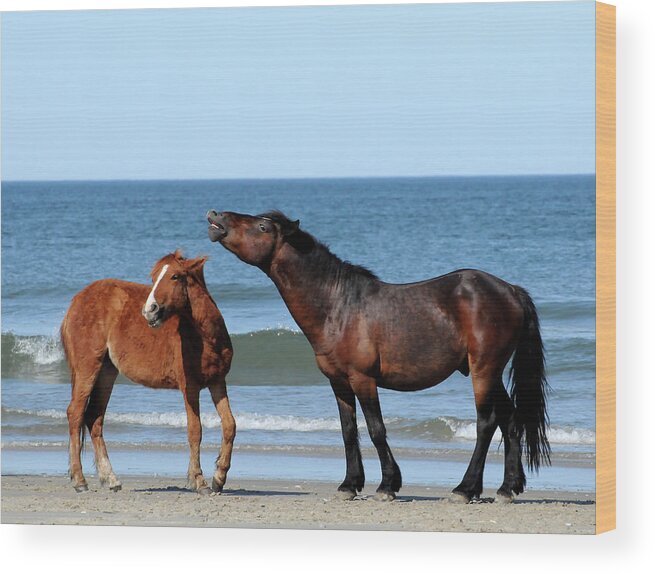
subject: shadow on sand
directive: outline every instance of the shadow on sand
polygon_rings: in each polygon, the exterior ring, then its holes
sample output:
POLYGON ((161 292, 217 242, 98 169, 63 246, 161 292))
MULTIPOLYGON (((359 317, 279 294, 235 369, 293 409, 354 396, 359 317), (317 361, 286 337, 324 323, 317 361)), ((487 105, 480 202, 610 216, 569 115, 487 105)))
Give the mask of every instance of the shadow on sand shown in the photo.
MULTIPOLYGON (((253 489, 225 489, 219 496, 238 497, 296 496, 310 496, 312 492, 302 491, 288 491, 253 489)), ((562 504, 582 506, 588 506, 595 505, 595 500, 555 499, 544 498, 530 499, 523 499, 519 498, 513 500, 513 504, 523 505, 538 504, 562 504)), ((446 502, 450 499, 446 496, 442 496, 400 495, 395 499, 394 504, 402 504, 420 501, 446 502)), ((168 486, 160 487, 137 489, 133 492, 150 493, 179 493, 198 494, 193 490, 186 487, 168 486)), ((496 500, 492 497, 484 497, 479 499, 472 500, 468 505, 485 504, 493 504, 496 500)), ((375 495, 359 495, 353 500, 360 501, 373 500, 375 495)))
MULTIPOLYGON (((520 497, 515 499, 512 504, 522 505, 541 504, 562 504, 582 506, 586 506, 595 505, 595 500, 555 499, 542 498, 538 499, 521 499, 520 497)), ((398 496, 394 502, 397 503, 410 503, 414 501, 420 501, 449 502, 448 496, 398 496)), ((467 505, 490 504, 496 503, 494 497, 484 497, 479 499, 474 499, 467 505)))
MULTIPOLYGON (((304 496, 309 495, 309 492, 299 491, 292 492, 288 491, 262 490, 230 489, 226 489, 221 492, 220 496, 304 496)), ((165 487, 156 487, 150 488, 134 489, 134 492, 147 493, 164 493, 168 492, 175 493, 199 494, 196 491, 186 487, 170 486, 165 487)))

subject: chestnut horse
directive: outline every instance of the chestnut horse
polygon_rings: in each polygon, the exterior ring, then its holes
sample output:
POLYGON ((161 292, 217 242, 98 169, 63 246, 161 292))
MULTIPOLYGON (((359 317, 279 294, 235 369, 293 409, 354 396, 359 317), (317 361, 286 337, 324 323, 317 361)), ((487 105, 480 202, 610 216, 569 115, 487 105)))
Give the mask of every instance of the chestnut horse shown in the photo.
POLYGON ((453 491, 452 500, 470 502, 483 492, 483 471, 489 446, 497 426, 502 430, 505 453, 504 481, 497 492, 497 501, 509 502, 524 490, 526 481, 521 459, 525 449, 529 468, 536 471, 542 463, 550 463, 550 448, 546 434, 547 429, 545 364, 538 318, 533 302, 525 290, 478 270, 459 270, 437 278, 410 284, 386 284, 366 269, 340 260, 318 241, 279 211, 256 216, 208 211, 209 236, 245 262, 261 269, 274 281, 291 314, 313 347, 319 369, 329 379, 337 401, 346 456, 346 478, 338 488, 341 498, 352 499, 364 487, 364 474, 357 432, 355 398, 359 400, 371 439, 381 460, 382 478, 375 498, 393 501, 402 484, 401 474, 388 445, 378 397, 378 387, 402 391, 416 391, 437 385, 457 370, 472 377, 477 417, 477 440, 471 461, 460 484, 453 491), (510 395, 502 382, 503 370, 513 354, 510 395))
POLYGON ((188 474, 189 487, 204 495, 211 492, 203 476, 200 463, 201 426, 199 408, 200 389, 208 388, 222 422, 222 443, 212 483, 213 491, 222 491, 230 465, 236 427, 227 396, 225 378, 231 366, 232 345, 221 314, 206 287, 203 270, 206 258, 184 259, 179 250, 158 260, 151 273, 154 285, 150 286, 113 279, 100 280, 89 285, 74 297, 61 325, 61 338, 71 372, 72 398, 67 410, 70 439, 70 477, 77 492, 89 490, 82 470, 80 454, 84 438, 84 425, 89 430, 93 443, 99 480, 116 492, 122 486, 112 470, 103 436, 104 417, 113 386, 119 372, 136 383, 152 388, 177 388, 181 390, 186 408, 190 459, 188 474))

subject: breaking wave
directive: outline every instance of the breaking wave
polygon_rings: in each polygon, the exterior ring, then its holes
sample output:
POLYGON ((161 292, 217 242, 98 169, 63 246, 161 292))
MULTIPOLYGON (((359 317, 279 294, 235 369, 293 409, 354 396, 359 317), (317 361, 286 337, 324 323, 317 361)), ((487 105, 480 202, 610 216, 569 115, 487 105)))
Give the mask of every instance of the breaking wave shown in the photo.
MULTIPOLYGON (((391 436, 395 434, 436 442, 457 441, 476 441, 476 422, 450 417, 440 417, 433 419, 420 421, 399 417, 391 417, 386 420, 387 430, 391 436)), ((341 428, 337 417, 306 417, 290 415, 279 415, 236 412, 235 416, 239 431, 293 432, 298 433, 325 432, 340 432, 341 428)), ((184 412, 159 412, 141 413, 135 412, 117 413, 108 411, 106 417, 107 423, 131 426, 186 428, 187 420, 184 412)), ((574 427, 563 427, 553 426, 549 432, 549 439, 553 444, 574 445, 594 445, 596 438, 594 430, 574 427)), ((66 414, 64 410, 48 409, 13 409, 2 407, 4 425, 11 426, 11 416, 26 416, 65 422, 66 414)), ((220 428, 220 420, 216 414, 203 414, 201 417, 204 428, 220 428)), ((365 422, 359 421, 360 434, 366 432, 365 422)), ((501 434, 498 430, 495 438, 500 440, 501 434)))

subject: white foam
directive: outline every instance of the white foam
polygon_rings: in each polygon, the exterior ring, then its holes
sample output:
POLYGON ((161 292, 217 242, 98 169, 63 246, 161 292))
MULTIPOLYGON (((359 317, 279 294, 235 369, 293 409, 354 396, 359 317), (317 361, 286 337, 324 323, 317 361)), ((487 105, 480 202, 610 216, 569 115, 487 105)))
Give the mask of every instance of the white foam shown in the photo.
MULTIPOLYGON (((297 432, 340 431, 341 427, 337 418, 312 418, 287 415, 262 415, 254 413, 234 413, 238 430, 292 431, 297 432)), ((113 422, 151 426, 162 426, 178 428, 186 428, 187 420, 185 412, 178 413, 166 412, 164 413, 108 413, 106 418, 108 422, 113 422)), ((214 414, 201 414, 201 423, 206 428, 219 428, 221 423, 218 416, 214 414)))
POLYGON ((596 442, 596 435, 595 431, 588 429, 583 429, 572 427, 551 427, 548 433, 548 437, 551 443, 568 444, 577 444, 594 445, 596 442))
MULTIPOLYGON (((341 431, 338 418, 318 418, 300 417, 289 415, 263 415, 255 413, 235 413, 238 430, 291 431, 298 432, 341 431)), ((105 420, 110 423, 116 423, 149 426, 159 426, 177 428, 186 428, 187 418, 185 412, 115 413, 108 411, 105 420)), ((5 408, 6 412, 60 420, 68 418, 65 412, 52 409, 30 410, 5 408)), ((221 424, 217 414, 201 414, 202 425, 207 428, 218 428, 221 424)), ((360 426, 365 423, 361 422, 360 426)))
POLYGON ((33 362, 39 365, 49 365, 63 360, 64 356, 63 349, 58 339, 53 337, 34 337, 26 338, 22 337, 16 339, 13 349, 14 353, 26 355, 30 357, 33 362))
MULTIPOLYGON (((252 413, 234 413, 238 430, 247 431, 247 430, 305 432, 342 431, 338 417, 325 417, 315 418, 287 415, 275 415, 252 413)), ((110 423, 177 428, 186 428, 187 420, 185 412, 113 413, 109 411, 106 416, 106 421, 110 423)), ((551 444, 594 445, 596 440, 596 434, 593 430, 574 427, 560 427, 554 426, 549 429, 548 437, 551 444)), ((453 438, 462 440, 475 441, 477 436, 476 423, 447 417, 438 417, 452 429, 453 438)), ((66 419, 66 413, 55 409, 29 410, 5 408, 5 412, 57 419, 66 419)), ((201 415, 202 425, 206 428, 221 428, 220 418, 214 413, 201 415)), ((386 421, 388 429, 392 427, 399 419, 391 417, 386 421)), ((365 432, 366 424, 360 419, 358 423, 359 430, 365 432)), ((499 441, 503 438, 499 429, 494 436, 494 441, 499 441)))
POLYGON ((340 423, 337 417, 329 418, 316 418, 302 417, 287 415, 263 415, 248 413, 235 415, 237 422, 237 427, 244 430, 292 431, 297 432, 340 431, 341 429, 340 423))
MULTIPOLYGON (((548 438, 551 444, 594 445, 596 440, 596 434, 593 430, 574 427, 562 427, 552 426, 548 431, 548 438)), ((447 423, 453 432, 454 437, 459 439, 475 441, 477 436, 477 426, 475 422, 457 420, 444 417, 442 420, 447 423)), ((494 436, 494 441, 502 440, 502 433, 498 429, 494 436)))
POLYGON ((66 412, 53 409, 48 409, 32 410, 8 408, 3 407, 3 412, 15 414, 20 414, 45 418, 62 419, 66 419, 67 417, 66 412))

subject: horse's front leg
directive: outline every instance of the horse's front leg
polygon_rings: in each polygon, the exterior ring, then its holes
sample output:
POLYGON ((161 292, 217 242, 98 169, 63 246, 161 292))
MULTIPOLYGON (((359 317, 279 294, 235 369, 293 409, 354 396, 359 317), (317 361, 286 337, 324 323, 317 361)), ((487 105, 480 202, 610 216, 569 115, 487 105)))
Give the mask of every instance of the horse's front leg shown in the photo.
POLYGON ((217 383, 210 385, 209 388, 214 405, 221 420, 222 430, 222 442, 218 457, 216 461, 216 467, 212 482, 212 490, 216 492, 221 492, 225 483, 228 471, 231 465, 231 459, 236 431, 236 425, 234 417, 231 410, 227 394, 225 381, 224 379, 217 383))
POLYGON ((363 375, 357 375, 351 378, 351 385, 359 401, 365 417, 370 437, 377 451, 381 463, 382 479, 375 498, 381 501, 393 501, 402 485, 401 473, 388 445, 386 437, 386 430, 382 416, 379 400, 376 380, 363 375))
POLYGON ((200 463, 200 445, 202 437, 202 431, 200 418, 199 401, 199 387, 195 385, 186 385, 182 391, 185 403, 187 418, 187 431, 190 450, 190 458, 188 472, 188 487, 194 490, 201 494, 208 494, 212 491, 208 486, 203 476, 200 463))
POLYGON ((349 385, 338 380, 330 380, 336 398, 339 412, 346 457, 346 475, 344 480, 338 488, 339 497, 345 500, 351 500, 364 488, 365 478, 360 449, 356 418, 355 401, 355 395, 349 385))

